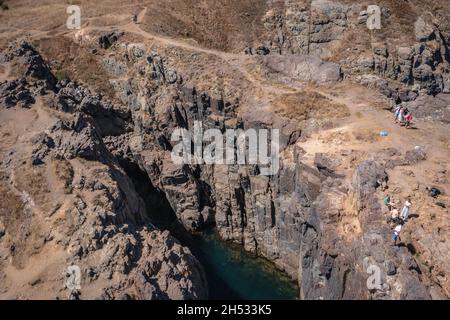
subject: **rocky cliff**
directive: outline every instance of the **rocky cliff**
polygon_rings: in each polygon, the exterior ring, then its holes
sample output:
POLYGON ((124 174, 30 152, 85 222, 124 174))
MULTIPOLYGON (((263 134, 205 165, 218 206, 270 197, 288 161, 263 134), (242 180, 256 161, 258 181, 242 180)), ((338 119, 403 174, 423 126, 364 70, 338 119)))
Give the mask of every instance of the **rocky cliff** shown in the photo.
MULTIPOLYGON (((196 258, 171 235, 182 229, 193 234, 213 225, 222 238, 272 262, 298 283, 300 299, 440 299, 449 297, 448 157, 449 29, 446 9, 412 1, 401 8, 391 0, 381 4, 382 30, 367 30, 367 3, 347 1, 259 1, 251 15, 246 0, 230 9, 215 1, 207 8, 192 7, 208 14, 185 21, 189 15, 178 16, 178 10, 193 10, 173 0, 169 20, 179 22, 154 25, 161 13, 152 1, 143 1, 137 23, 112 24, 110 28, 87 25, 72 34, 48 35, 52 40, 35 35, 40 54, 29 42, 13 42, 1 55, 0 99, 2 107, 2 188, 8 196, 0 216, 1 275, 5 280, 0 295, 26 298, 27 292, 15 288, 16 272, 29 268, 30 259, 43 259, 51 252, 56 257, 51 263, 56 271, 62 265, 80 265, 90 284, 80 292, 82 298, 194 299, 207 297, 205 275, 196 258), (259 165, 237 165, 175 164, 171 157, 173 132, 177 127, 193 131, 194 121, 201 121, 204 130, 276 128, 280 130, 280 170, 272 176, 260 175, 259 165), (415 215, 403 229, 401 246, 391 244, 392 225, 382 199, 388 193, 399 202, 412 197, 415 215), (407 130, 394 125, 388 112, 394 102, 408 107, 420 121, 418 130, 407 130), (246 37, 223 21, 244 22, 253 27, 246 37), (428 189, 433 186, 443 191, 438 199, 429 196, 428 189), (69 74, 65 80, 54 71, 63 66, 69 74), (389 138, 382 140, 379 131, 388 128, 389 138), (214 21, 217 30, 209 30, 203 23, 214 21), (61 50, 56 47, 70 41, 70 50, 61 50), (78 70, 95 70, 95 74, 82 73, 78 70), (379 276, 372 284, 369 275, 379 276), (216 34, 222 27, 225 35, 216 34)), ((42 273, 24 281, 33 288, 62 278, 42 273)))
POLYGON ((64 266, 82 266, 83 292, 69 287, 69 298, 100 299, 195 299, 207 297, 207 285, 202 267, 188 249, 182 246, 166 231, 160 231, 152 223, 145 204, 137 192, 132 181, 106 146, 102 137, 107 134, 126 133, 129 113, 103 101, 100 96, 91 94, 87 89, 74 83, 57 83, 39 54, 25 41, 11 47, 2 57, 4 63, 18 63, 24 70, 19 79, 2 82, 1 87, 2 106, 7 109, 2 111, 2 128, 9 132, 8 138, 2 138, 2 154, 7 155, 2 161, 1 178, 2 197, 7 202, 2 205, 1 266, 1 294, 11 298, 27 298, 36 296, 36 286, 44 282, 45 290, 40 297, 53 298, 67 298, 64 288, 64 266), (8 272, 8 265, 24 270, 30 269, 30 258, 40 267, 31 270, 19 281, 31 287, 22 291, 13 276, 8 272), (9 125, 8 121, 21 122, 19 129, 9 125), (14 108, 25 108, 16 117, 14 108))

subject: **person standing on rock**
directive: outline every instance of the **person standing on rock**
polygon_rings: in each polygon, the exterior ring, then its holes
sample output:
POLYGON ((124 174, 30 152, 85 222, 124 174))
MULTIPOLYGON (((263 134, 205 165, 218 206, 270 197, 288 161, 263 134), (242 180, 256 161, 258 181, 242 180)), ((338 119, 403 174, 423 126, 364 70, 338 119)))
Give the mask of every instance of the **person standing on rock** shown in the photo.
POLYGON ((406 222, 410 213, 410 211, 411 203, 409 197, 406 201, 404 206, 401 212, 400 217, 402 220, 406 222))
POLYGON ((394 229, 393 236, 392 234, 392 239, 394 243, 394 245, 397 245, 397 242, 400 238, 400 233, 402 229, 402 223, 398 224, 394 229))

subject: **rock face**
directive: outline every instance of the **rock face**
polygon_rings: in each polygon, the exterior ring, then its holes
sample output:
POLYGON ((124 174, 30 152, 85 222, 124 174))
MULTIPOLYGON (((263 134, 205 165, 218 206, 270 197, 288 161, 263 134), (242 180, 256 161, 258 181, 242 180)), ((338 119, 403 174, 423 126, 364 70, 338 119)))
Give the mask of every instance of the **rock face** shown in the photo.
MULTIPOLYGON (((448 92, 448 72, 444 71, 449 69, 450 58, 448 46, 448 41, 445 39, 444 32, 438 28, 434 28, 420 15, 414 24, 416 42, 411 42, 405 41, 395 46, 388 46, 382 43, 375 43, 373 52, 361 56, 361 60, 348 70, 351 72, 372 72, 383 78, 402 84, 397 87, 404 91, 413 90, 416 97, 419 93, 434 95, 444 92, 448 92)), ((409 95, 403 95, 397 92, 387 94, 398 101, 404 101, 415 100, 409 95)))
POLYGON ((38 87, 45 89, 53 89, 56 83, 56 79, 38 52, 34 49, 30 43, 22 40, 15 44, 11 44, 1 56, 0 61, 5 62, 9 62, 14 59, 21 67, 19 71, 25 77, 31 77, 38 87))
MULTIPOLYGON (((81 272, 80 288, 63 291, 56 288, 46 288, 49 297, 64 297, 64 292, 69 292, 71 297, 86 299, 204 299, 208 297, 206 280, 202 267, 193 255, 166 231, 162 232, 153 225, 144 202, 138 194, 132 182, 102 141, 104 136, 123 134, 128 130, 125 124, 129 117, 76 83, 58 83, 53 92, 44 97, 54 102, 53 107, 59 118, 46 123, 42 131, 21 143, 25 145, 15 149, 14 145, 6 146, 14 156, 7 162, 2 162, 1 194, 9 194, 20 203, 20 198, 15 194, 21 189, 31 204, 27 210, 35 222, 30 226, 25 218, 19 218, 14 224, 8 215, 14 214, 13 207, 3 207, 0 217, 2 224, 0 250, 2 283, 0 289, 1 295, 15 292, 5 269, 10 260, 15 267, 26 268, 30 250, 39 257, 39 252, 46 252, 43 264, 53 268, 54 257, 61 257, 52 275, 40 275, 38 282, 54 282, 58 288, 64 285, 63 270, 70 265, 79 267, 81 272), (56 190, 56 198, 46 196, 44 190, 49 183, 63 184, 65 193, 56 190), (22 186, 21 176, 39 174, 39 188, 28 182, 22 186), (9 183, 4 174, 17 177, 13 184, 9 183), (45 219, 45 224, 36 232, 40 219, 45 219), (30 162, 22 162, 21 156, 30 158, 30 162), (19 228, 30 230, 23 235, 19 228), (41 236, 46 239, 41 242, 35 240, 41 236), (43 176, 46 171, 51 173, 43 176)), ((24 89, 47 87, 41 80, 42 72, 30 73, 26 71, 30 84, 24 80, 13 80, 5 85, 20 83, 24 89)), ((17 59, 37 54, 28 44, 19 43, 17 59)), ((33 296, 33 287, 18 295, 33 296)), ((33 133, 31 129, 26 131, 27 136, 33 133)), ((42 61, 40 57, 35 57, 33 61, 42 61)))
MULTIPOLYGON (((213 211, 215 225, 222 239, 242 245, 247 250, 269 259, 293 278, 298 280, 302 299, 352 299, 365 298, 388 299, 430 299, 429 292, 421 281, 416 267, 406 267, 402 261, 409 260, 414 266, 414 259, 407 249, 392 246, 390 239, 391 230, 385 225, 381 206, 378 201, 382 187, 388 179, 383 160, 365 162, 357 167, 351 182, 333 173, 333 162, 325 158, 317 159, 317 167, 311 167, 303 163, 300 150, 291 145, 296 139, 284 139, 281 148, 292 155, 282 159, 280 172, 273 176, 260 176, 256 166, 174 165, 169 157, 174 143, 169 140, 172 130, 177 127, 192 129, 195 120, 201 120, 204 128, 230 129, 267 126, 269 125, 250 116, 239 118, 235 113, 240 104, 216 99, 187 86, 182 80, 167 82, 167 73, 172 69, 168 64, 168 60, 158 56, 157 68, 154 54, 134 60, 135 70, 147 70, 144 74, 132 76, 130 82, 116 86, 119 95, 124 97, 123 102, 138 101, 132 108, 132 117, 135 127, 129 143, 132 157, 148 175, 154 185, 163 190, 175 214, 186 229, 192 231, 201 230, 211 221, 209 216, 213 211), (367 288, 367 275, 371 268, 378 268, 385 277, 381 279, 382 287, 367 288), (343 236, 339 229, 352 227, 350 236, 343 236), (345 207, 346 199, 352 199, 352 208, 345 207), (142 90, 149 87, 153 90, 143 97, 142 90), (127 88, 129 94, 125 96, 122 88, 127 88)), ((318 63, 312 58, 296 56, 291 59, 269 55, 262 60, 267 69, 274 68, 274 73, 304 80, 310 78, 335 82, 340 78, 339 66, 329 63, 318 63), (291 68, 295 65, 310 64, 315 71, 307 74, 299 67, 291 68)), ((293 131, 289 131, 286 136, 292 136, 293 131)), ((405 165, 399 162, 390 165, 405 165)))
MULTIPOLYGON (((419 225, 415 237, 427 262, 419 264, 415 248, 392 245, 390 228, 381 200, 391 183, 388 171, 400 167, 405 170, 427 159, 427 151, 421 147, 401 152, 392 148, 362 161, 352 158, 357 151, 344 151, 339 156, 321 151, 308 160, 298 142, 319 131, 301 126, 310 113, 321 119, 325 104, 316 107, 317 99, 302 100, 290 84, 327 86, 335 85, 344 78, 374 87, 396 103, 402 102, 419 118, 448 122, 449 62, 449 33, 419 14, 410 25, 412 40, 399 37, 399 41, 375 41, 385 32, 391 36, 391 30, 377 32, 368 40, 365 22, 369 15, 361 4, 323 0, 305 1, 268 1, 260 37, 247 44, 244 56, 202 48, 194 51, 192 43, 153 37, 148 42, 134 43, 146 31, 123 34, 119 31, 105 33, 92 44, 106 50, 97 50, 95 59, 108 75, 117 99, 112 102, 75 81, 57 81, 37 51, 25 41, 8 48, 0 57, 1 64, 20 66, 18 79, 9 79, 0 83, 0 111, 9 116, 15 111, 30 129, 14 132, 14 137, 1 136, 0 194, 7 195, 0 216, 0 297, 22 297, 25 293, 14 288, 7 266, 29 270, 29 256, 42 259, 50 256, 54 275, 39 273, 23 285, 40 290, 39 283, 62 283, 61 266, 81 266, 83 282, 80 290, 59 291, 54 287, 47 288, 53 297, 117 299, 202 299, 208 296, 204 272, 197 259, 166 230, 172 223, 196 233, 213 224, 222 239, 242 246, 245 250, 268 259, 298 283, 301 299, 426 299, 448 296, 448 243, 446 230, 429 234, 419 225), (170 138, 177 127, 191 131, 199 120, 204 130, 280 128, 280 170, 272 176, 260 176, 261 167, 254 165, 175 164, 170 154, 177 143, 170 138), (291 109, 281 116, 272 109, 290 99, 294 108, 301 109, 309 103, 298 120, 291 109), (341 165, 348 157, 352 159, 343 174, 341 165), (54 196, 44 188, 59 190, 54 196)), ((383 19, 397 19, 390 8, 381 9, 383 19)), ((446 170, 435 180, 447 183, 446 170)))
POLYGON ((420 97, 413 101, 407 104, 408 109, 412 111, 416 117, 426 119, 440 121, 444 123, 450 123, 450 96, 447 94, 439 94, 434 97, 425 95, 420 97))
POLYGON ((403 259, 412 259, 410 253, 404 248, 393 247, 389 239, 390 229, 383 227, 383 214, 376 195, 382 185, 388 178, 383 164, 372 161, 366 161, 357 167, 355 171, 347 192, 343 192, 342 181, 328 179, 312 206, 312 216, 316 222, 321 221, 320 225, 316 225, 314 229, 317 233, 305 239, 305 248, 310 250, 304 255, 299 267, 302 273, 300 280, 302 294, 305 298, 344 299, 370 298, 375 299, 429 299, 430 297, 425 287, 419 282, 419 274, 414 270, 402 264, 403 259), (358 231, 352 232, 350 238, 344 239, 338 235, 337 227, 346 217, 345 208, 342 200, 346 197, 351 197, 354 201, 354 208, 358 213, 356 223, 358 231), (372 274, 371 268, 378 270, 383 277, 379 286, 370 286, 366 273, 372 274), (317 244, 311 247, 311 240, 317 244), (313 285, 320 282, 319 286, 313 285))
MULTIPOLYGON (((367 15, 366 7, 357 3, 319 0, 315 1, 286 1, 282 4, 272 3, 263 20, 267 35, 267 44, 271 51, 283 54, 307 54, 324 59, 340 60, 345 74, 375 74, 381 78, 400 83, 400 85, 413 90, 417 93, 422 90, 427 94, 435 95, 442 92, 449 92, 448 77, 448 71, 450 59, 449 45, 445 21, 440 25, 433 25, 429 17, 419 15, 416 20, 410 22, 410 27, 403 35, 387 39, 392 30, 384 31, 387 35, 379 36, 376 32, 374 38, 370 35, 366 25, 367 15), (361 47, 360 42, 367 41, 369 37, 370 47, 361 47), (414 42, 408 38, 409 30, 413 28, 414 42), (349 51, 348 46, 354 46, 353 53, 349 51)), ((382 24, 382 30, 396 28, 394 20, 398 18, 391 14, 391 9, 387 6, 380 8, 382 24)), ((404 101, 401 96, 397 95, 397 99, 404 101)))
POLYGON ((348 24, 348 20, 347 13, 349 9, 346 5, 326 0, 315 0, 311 2, 307 1, 285 1, 283 9, 275 7, 267 13, 264 19, 264 25, 268 31, 273 34, 273 39, 271 43, 273 51, 282 53, 305 54, 309 54, 327 59, 330 55, 330 49, 342 35, 348 24))
POLYGON ((313 81, 320 84, 333 83, 337 82, 342 79, 341 69, 339 65, 334 63, 322 61, 320 58, 312 56, 302 55, 273 55, 263 59, 263 65, 271 72, 285 76, 291 79, 306 81, 313 81))
POLYGON ((114 43, 118 41, 118 40, 123 34, 123 32, 119 32, 113 31, 111 32, 109 32, 105 33, 99 37, 98 41, 99 45, 102 49, 107 49, 111 47, 114 43))

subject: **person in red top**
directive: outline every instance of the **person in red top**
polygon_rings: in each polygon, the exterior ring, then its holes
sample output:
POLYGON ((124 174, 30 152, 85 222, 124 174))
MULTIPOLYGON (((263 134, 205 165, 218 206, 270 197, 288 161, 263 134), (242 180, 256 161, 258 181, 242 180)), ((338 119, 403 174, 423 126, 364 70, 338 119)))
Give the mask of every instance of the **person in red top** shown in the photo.
POLYGON ((405 118, 405 127, 407 128, 411 128, 412 118, 412 113, 410 112, 409 111, 405 118))

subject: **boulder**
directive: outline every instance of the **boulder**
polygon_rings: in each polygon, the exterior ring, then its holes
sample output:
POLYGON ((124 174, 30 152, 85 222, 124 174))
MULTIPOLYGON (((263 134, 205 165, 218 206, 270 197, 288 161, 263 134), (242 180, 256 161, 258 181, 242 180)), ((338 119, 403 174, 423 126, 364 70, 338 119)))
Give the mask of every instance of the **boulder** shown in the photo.
POLYGON ((450 123, 450 94, 439 94, 435 96, 424 95, 420 96, 413 101, 407 103, 407 108, 412 111, 414 117, 421 119, 426 119, 443 122, 444 123, 450 123))
POLYGON ((278 73, 293 79, 307 82, 310 81, 314 81, 321 84, 330 83, 336 83, 342 79, 341 67, 337 64, 323 61, 319 58, 311 56, 301 55, 271 55, 263 58, 263 65, 267 68, 270 73, 278 73))
POLYGON ((112 32, 107 32, 101 35, 98 39, 99 46, 103 49, 107 49, 111 47, 114 43, 118 41, 121 36, 125 33, 116 31, 110 31, 112 32))

